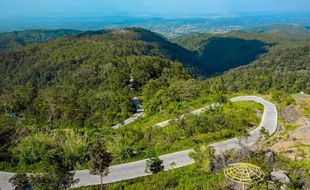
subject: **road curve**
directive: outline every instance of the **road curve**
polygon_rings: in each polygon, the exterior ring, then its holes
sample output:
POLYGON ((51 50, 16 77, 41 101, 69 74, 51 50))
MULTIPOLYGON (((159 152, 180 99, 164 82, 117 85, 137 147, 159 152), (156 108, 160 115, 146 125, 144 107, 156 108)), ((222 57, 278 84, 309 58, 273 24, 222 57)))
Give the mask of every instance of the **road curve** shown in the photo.
MULTIPOLYGON (((240 139, 235 138, 228 140, 216 143, 209 145, 215 149, 216 153, 220 153, 237 148, 240 146, 239 142, 241 141, 243 145, 247 146, 251 146, 255 144, 258 140, 260 136, 260 130, 264 127, 271 134, 275 133, 277 126, 277 120, 278 116, 276 106, 272 103, 260 97, 254 96, 240 96, 235 98, 229 99, 233 102, 242 101, 254 101, 263 105, 264 106, 264 110, 260 124, 256 129, 250 132, 250 136, 248 138, 240 139)), ((104 178, 104 183, 110 183, 150 175, 150 174, 145 172, 146 160, 139 160, 139 161, 117 165, 111 166, 110 169, 110 174, 104 178)), ((182 151, 173 153, 160 156, 160 158, 164 162, 165 170, 182 167, 188 165, 193 164, 194 160, 189 157, 189 153, 194 151, 192 149, 182 151)), ((100 184, 100 180, 99 176, 90 175, 88 170, 77 170, 75 177, 80 179, 79 183, 73 187, 77 187, 100 184)), ((14 175, 14 173, 0 172, 0 190, 8 190, 12 189, 12 187, 8 180, 10 178, 14 175)))
POLYGON ((246 138, 242 138, 242 139, 235 138, 220 142, 209 145, 210 146, 214 148, 215 152, 219 154, 240 147, 240 143, 243 145, 247 146, 251 146, 255 144, 259 139, 261 134, 260 133, 261 128, 265 128, 269 133, 271 135, 276 132, 278 116, 276 106, 272 103, 260 97, 254 96, 240 96, 235 98, 230 99, 231 102, 244 101, 254 101, 263 105, 264 106, 264 110, 260 124, 257 128, 250 132, 250 136, 246 138))

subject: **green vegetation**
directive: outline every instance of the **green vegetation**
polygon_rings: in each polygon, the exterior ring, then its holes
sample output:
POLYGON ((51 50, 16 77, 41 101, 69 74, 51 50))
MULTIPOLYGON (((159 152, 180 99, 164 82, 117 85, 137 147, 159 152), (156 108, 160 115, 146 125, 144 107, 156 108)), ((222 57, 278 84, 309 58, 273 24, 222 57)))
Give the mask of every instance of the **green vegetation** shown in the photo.
POLYGON ((279 91, 283 91, 289 93, 304 91, 306 93, 310 93, 310 57, 310 44, 304 45, 289 47, 279 47, 271 49, 268 53, 262 56, 251 64, 230 71, 222 76, 224 86, 227 86, 229 91, 253 90, 262 93, 270 90, 279 91))
POLYGON ((253 61, 260 55, 267 52, 267 47, 271 45, 262 41, 254 39, 245 39, 241 38, 236 35, 218 36, 210 34, 200 34, 202 35, 197 35, 182 37, 176 40, 176 42, 185 47, 195 52, 199 58, 199 68, 202 69, 204 75, 212 75, 223 72, 228 70, 239 66, 246 65, 253 61))
MULTIPOLYGON (((235 189, 236 187, 234 183, 232 183, 227 179, 225 179, 222 169, 219 171, 205 171, 199 161, 192 165, 181 168, 158 173, 150 176, 135 179, 106 185, 105 188, 110 190, 117 189, 142 189, 147 186, 150 189, 202 189, 206 190, 235 189)), ((274 159, 271 163, 270 160, 266 160, 265 154, 266 152, 260 150, 255 153, 250 151, 249 155, 242 152, 232 152, 222 157, 210 157, 208 150, 198 151, 199 155, 195 157, 196 160, 202 158, 209 163, 209 167, 213 164, 218 163, 221 167, 232 162, 242 162, 251 163, 262 168, 263 172, 265 173, 264 180, 259 183, 253 184, 248 187, 252 190, 275 188, 280 188, 281 183, 271 181, 269 173, 271 172, 273 168, 285 168, 285 171, 290 174, 290 182, 286 185, 288 190, 300 190, 310 185, 309 182, 310 177, 308 173, 310 169, 310 162, 308 161, 301 162, 288 160, 283 158, 279 155, 275 155, 274 159), (208 162, 209 158, 214 161, 208 162), (203 156, 205 154, 208 156, 203 156)), ((91 186, 87 187, 76 188, 79 190, 95 190, 99 189, 99 186, 91 186)))
POLYGON ((285 128, 287 131, 290 131, 295 129, 299 127, 298 126, 290 125, 286 125, 285 128))
POLYGON ((246 134, 248 129, 258 124, 260 119, 254 114, 262 108, 254 103, 228 103, 216 109, 207 111, 197 116, 189 115, 184 119, 171 123, 171 125, 164 128, 160 128, 152 126, 141 125, 141 126, 128 127, 121 129, 113 136, 108 141, 108 146, 115 157, 114 161, 119 162, 122 160, 132 161, 137 159, 148 158, 152 152, 158 155, 191 148, 204 143, 208 144, 217 141, 246 134))
POLYGON ((172 124, 166 128, 155 128, 153 124, 179 115, 214 102, 225 103, 226 99, 222 92, 221 83, 208 81, 204 82, 193 79, 188 73, 182 64, 170 60, 189 60, 188 51, 147 30, 135 28, 130 29, 88 32, 75 37, 57 39, 39 44, 32 44, 20 50, 8 53, 0 54, 1 70, 0 90, 1 136, 1 159, 0 166, 1 170, 22 171, 35 171, 44 172, 44 162, 47 158, 47 152, 62 148, 64 152, 64 157, 72 162, 76 169, 87 168, 90 157, 86 154, 87 146, 97 138, 101 137, 105 139, 108 151, 112 153, 114 157, 113 164, 125 162, 149 157, 150 153, 162 154, 185 149, 203 143, 208 143, 245 134, 247 129, 257 124, 258 120, 255 114, 256 105, 250 104, 225 104, 217 109, 207 111, 199 116, 190 116, 186 119, 172 124), (130 99, 134 95, 140 95, 145 111, 145 117, 135 124, 119 130, 112 130, 111 126, 120 122, 134 113, 134 107, 130 99), (133 90, 128 90, 129 79, 133 78, 133 90), (16 112, 16 118, 7 115, 16 112))
POLYGON ((81 31, 60 29, 61 30, 31 30, 19 31, 4 33, 0 34, 0 52, 4 52, 12 50, 23 47, 29 44, 38 42, 42 42, 56 38, 69 36, 73 36, 77 35, 81 33, 81 31))
MULTIPOLYGON (((32 182, 39 188, 65 189, 74 183, 70 169, 99 168, 95 165, 101 160, 106 161, 100 171, 94 171, 104 177, 108 165, 149 158, 153 158, 149 165, 149 170, 156 175, 134 180, 107 185, 107 189, 118 189, 125 186, 129 189, 138 189, 148 184, 149 189, 222 189, 227 187, 222 172, 212 173, 215 167, 211 159, 211 152, 201 147, 217 141, 248 135, 248 131, 258 125, 262 111, 262 106, 252 102, 244 102, 230 103, 227 98, 239 94, 263 94, 277 104, 280 109, 295 102, 288 93, 310 92, 309 64, 310 46, 308 36, 296 37, 283 34, 253 34, 242 32, 234 32, 226 34, 197 34, 175 39, 180 46, 171 42, 159 35, 140 28, 129 28, 122 30, 106 30, 82 33, 74 37, 59 38, 40 43, 35 43, 0 54, 0 170, 26 172, 43 172, 32 182), (163 173, 160 160, 154 158, 158 155, 187 149, 194 148, 198 154, 194 156, 197 161, 195 165, 163 173), (110 128, 135 113, 132 96, 138 96, 145 110, 144 116, 136 122, 117 130, 110 128), (195 109, 209 105, 216 102, 221 103, 218 107, 210 109, 199 115, 189 114, 195 109), (164 128, 157 127, 153 124, 175 117, 179 118, 164 128), (88 151, 95 139, 104 139, 105 147, 101 144, 92 149, 92 155, 88 151), (230 70, 222 75, 202 81, 192 76, 204 77, 221 73, 230 70), (133 89, 129 90, 130 79, 133 79, 133 89), (40 186, 47 181, 50 187, 40 186), (51 173, 45 173, 48 168, 51 173)), ((263 153, 259 152, 250 157, 242 157, 237 161, 247 161, 260 166, 268 173, 270 168, 263 161, 263 153)), ((15 180, 18 188, 29 183, 23 176, 17 176, 15 180)), ((295 168, 310 167, 306 160, 302 166, 293 164, 289 167, 290 172, 295 172, 295 168)), ((279 160, 272 167, 289 165, 287 161, 279 156, 279 160)), ((298 186, 301 181, 293 174, 291 187, 298 186)), ((265 188, 265 184, 258 184, 251 189, 265 188)), ((305 115, 309 115, 308 105, 304 106, 305 115)), ((288 130, 295 126, 285 125, 288 130)), ((96 189, 96 186, 83 189, 96 189)), ((267 134, 263 138, 269 138, 267 134)))
POLYGON ((223 83, 224 89, 231 92, 248 91, 263 93, 270 93, 271 90, 278 91, 283 91, 289 93, 294 93, 302 91, 306 93, 310 93, 309 84, 310 56, 310 40, 309 35, 302 35, 296 36, 276 33, 266 34, 254 34, 243 32, 230 32, 232 33, 218 35, 212 34, 195 34, 175 39, 174 41, 184 47, 195 52, 204 60, 200 65, 209 75, 219 72, 229 71, 221 76, 219 80, 223 83), (208 73, 208 68, 212 72, 208 73))
POLYGON ((8 149, 3 150, 7 155, 1 165, 2 169, 25 171, 44 171, 44 160, 48 157, 48 152, 53 150, 60 146, 64 149, 66 158, 71 160, 75 165, 76 168, 83 168, 88 167, 89 158, 87 154, 87 145, 99 136, 104 138, 109 152, 112 152, 114 157, 113 164, 131 161, 149 157, 152 152, 158 155, 186 149, 204 143, 209 143, 237 136, 241 136, 246 133, 248 129, 258 124, 259 119, 256 115, 257 111, 263 109, 255 103, 231 103, 225 104, 216 109, 208 111, 198 116, 189 116, 164 128, 153 127, 144 125, 131 127, 130 126, 117 130, 103 128, 97 129, 86 128, 74 129, 56 129, 40 132, 33 128, 38 126, 29 127, 30 132, 26 136, 22 136, 18 139, 14 140, 18 142, 18 146, 13 146, 8 149))
POLYGON ((142 49, 148 45, 146 42, 138 41, 123 42, 116 40, 105 40, 97 41, 95 37, 91 41, 86 37, 75 43, 69 41, 74 40, 69 38, 67 44, 60 47, 58 43, 67 43, 63 40, 58 40, 47 42, 53 44, 52 47, 40 45, 43 50, 34 50, 35 46, 28 47, 31 55, 23 57, 19 57, 18 61, 11 60, 12 55, 4 53, 1 62, 1 84, 2 88, 0 108, 2 113, 21 112, 36 120, 36 122, 44 121, 52 125, 78 125, 83 126, 87 125, 91 127, 96 126, 110 126, 128 117, 134 111, 127 86, 131 74, 135 81, 134 87, 138 92, 147 83, 152 79, 154 80, 160 77, 165 84, 172 80, 189 79, 189 76, 181 65, 159 57, 144 56, 142 52, 140 56, 134 56, 134 46, 136 45, 137 51, 147 51, 142 49), (39 64, 35 64, 30 60, 35 59, 39 64), (108 46, 116 46, 113 54, 113 48, 108 46), (112 58, 109 56, 115 57, 114 53, 118 54, 116 58, 112 58), (33 55, 32 51, 38 52, 33 55), (120 48, 122 44, 124 49, 120 48))
MULTIPOLYGON (((216 173, 206 172, 201 170, 195 165, 190 165, 192 166, 187 166, 179 169, 171 170, 164 172, 160 172, 156 174, 149 176, 145 177, 113 184, 105 186, 106 189, 111 190, 117 190, 123 188, 127 190, 145 189, 146 187, 150 190, 156 190, 161 189, 159 190, 170 189, 183 189, 202 190, 200 189, 209 190, 218 190, 223 189, 224 185, 223 183, 224 177, 223 173, 219 172, 220 173, 216 173)), ((77 188, 80 190, 99 190, 100 186, 92 186, 88 187, 77 188)))
POLYGON ((270 26, 266 26, 253 28, 246 31, 257 33, 268 33, 266 34, 274 33, 278 34, 280 33, 285 34, 298 36, 299 35, 309 35, 310 33, 310 28, 298 25, 272 25, 270 26))
POLYGON ((90 170, 90 174, 94 175, 98 175, 100 176, 101 184, 101 190, 103 189, 103 177, 107 176, 109 173, 109 168, 111 161, 112 163, 113 158, 111 153, 107 152, 102 139, 97 139, 94 143, 90 144, 89 150, 90 164, 91 169, 90 170))
POLYGON ((153 157, 149 158, 146 162, 146 166, 145 171, 149 173, 155 174, 159 172, 164 170, 163 161, 158 157, 153 157))
POLYGON ((54 149, 47 152, 48 155, 45 157, 44 162, 45 169, 44 173, 32 174, 29 176, 23 173, 17 174, 10 179, 10 180, 16 189, 23 189, 30 186, 35 190, 52 190, 56 189, 63 190, 69 189, 71 186, 79 181, 78 179, 74 179, 75 172, 72 171, 73 167, 72 163, 64 157, 64 151, 59 147, 58 149, 54 149))

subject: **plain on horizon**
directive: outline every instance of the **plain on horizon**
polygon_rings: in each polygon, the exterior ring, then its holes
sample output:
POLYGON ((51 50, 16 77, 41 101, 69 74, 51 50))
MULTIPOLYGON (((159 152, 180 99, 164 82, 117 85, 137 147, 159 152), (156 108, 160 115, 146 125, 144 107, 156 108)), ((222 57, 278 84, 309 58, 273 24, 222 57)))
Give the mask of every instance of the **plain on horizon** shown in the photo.
POLYGON ((259 12, 270 13, 293 12, 310 12, 310 0, 250 0, 194 0, 190 1, 186 0, 117 0, 110 1, 106 0, 94 0, 90 1, 82 0, 55 0, 51 1, 45 0, 1 0, 0 5, 0 17, 11 17, 34 16, 83 16, 94 13, 99 14, 112 15, 116 15, 120 13, 133 14, 142 14, 175 15, 184 16, 189 15, 212 14, 219 14, 224 15, 259 12))

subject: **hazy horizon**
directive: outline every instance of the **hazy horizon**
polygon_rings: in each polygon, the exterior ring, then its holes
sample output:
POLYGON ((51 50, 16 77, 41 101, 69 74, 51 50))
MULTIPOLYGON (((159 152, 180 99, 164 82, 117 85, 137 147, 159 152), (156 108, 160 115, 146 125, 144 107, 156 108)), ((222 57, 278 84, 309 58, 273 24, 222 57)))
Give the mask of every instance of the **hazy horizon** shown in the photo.
POLYGON ((205 14, 228 15, 258 13, 270 14, 285 13, 296 13, 301 12, 305 13, 310 12, 310 0, 283 0, 280 2, 277 0, 255 0, 251 1, 245 0, 194 0, 190 1, 184 0, 171 0, 167 1, 163 0, 150 0, 146 1, 142 0, 113 0, 115 1, 99 0, 88 1, 82 0, 55 0, 51 1, 43 0, 2 0, 0 3, 0 15, 2 18, 35 17, 73 17, 94 16, 98 15, 102 16, 106 15, 115 16, 121 15, 144 16, 172 16, 179 17, 192 16, 207 15, 205 14))
POLYGON ((64 28, 68 29, 91 30, 137 26, 142 27, 163 33, 170 33, 177 30, 192 32, 199 31, 225 31, 269 25, 280 24, 296 24, 306 26, 310 26, 310 0, 282 0, 280 4, 278 0, 255 0, 251 1, 245 0, 169 0, 116 0, 112 1, 102 0, 84 1, 86 0, 55 0, 51 1, 43 0, 0 0, 0 32, 30 29, 60 29, 64 28), (181 20, 185 18, 205 18, 200 20, 181 20), (176 20, 169 21, 169 19, 180 19, 176 20))

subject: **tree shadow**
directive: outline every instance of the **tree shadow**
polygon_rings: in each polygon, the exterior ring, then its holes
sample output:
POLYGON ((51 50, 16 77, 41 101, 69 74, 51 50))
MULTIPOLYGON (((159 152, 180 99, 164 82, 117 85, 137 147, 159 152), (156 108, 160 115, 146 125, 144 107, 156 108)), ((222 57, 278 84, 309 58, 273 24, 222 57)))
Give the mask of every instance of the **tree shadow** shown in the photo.
POLYGON ((259 56, 267 52, 267 47, 273 44, 267 44, 261 41, 257 40, 246 40, 238 38, 226 37, 214 37, 209 39, 199 52, 198 55, 200 58, 200 66, 203 70, 206 75, 215 75, 220 74, 233 68, 248 64, 255 60, 259 56))

